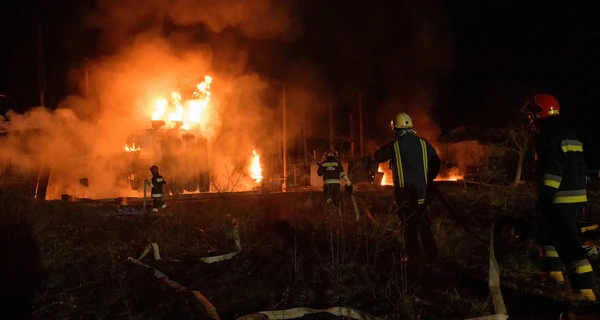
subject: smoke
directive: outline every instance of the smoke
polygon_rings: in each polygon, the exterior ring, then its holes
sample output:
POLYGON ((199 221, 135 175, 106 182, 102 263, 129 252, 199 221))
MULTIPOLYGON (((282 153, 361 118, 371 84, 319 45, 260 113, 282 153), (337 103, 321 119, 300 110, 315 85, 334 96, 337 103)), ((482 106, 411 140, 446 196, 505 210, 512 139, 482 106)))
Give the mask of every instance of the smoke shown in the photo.
MULTIPOLYGON (((445 12, 433 2, 425 1, 405 1, 403 7, 406 17, 406 29, 410 30, 410 34, 405 35, 405 45, 388 53, 386 60, 385 76, 387 88, 390 98, 385 104, 384 110, 377 119, 381 123, 388 124, 396 113, 405 112, 411 116, 417 133, 435 146, 437 138, 441 132, 441 128, 436 122, 431 111, 435 101, 442 76, 451 68, 453 60, 453 53, 449 31, 449 24, 445 12)), ((392 135, 387 130, 386 135, 392 135)))
MULTIPOLYGON (((208 158, 214 190, 243 190, 257 186, 247 172, 254 148, 263 156, 274 153, 281 149, 281 140, 275 139, 281 132, 280 112, 281 98, 280 84, 248 68, 250 56, 257 55, 248 44, 249 39, 284 43, 294 40, 302 33, 289 1, 253 0, 212 1, 168 0, 134 1, 98 0, 98 10, 87 19, 89 26, 98 30, 101 36, 104 55, 74 66, 70 73, 70 79, 78 90, 66 98, 55 111, 38 108, 24 114, 9 112, 0 130, 8 133, 0 138, 0 150, 3 159, 18 159, 20 167, 37 168, 47 165, 51 167, 49 198, 57 198, 66 193, 81 197, 93 198, 140 195, 129 186, 127 178, 134 155, 124 150, 140 137, 130 138, 132 133, 142 134, 148 129, 158 99, 169 98, 171 91, 179 87, 192 88, 208 75, 213 78, 211 99, 202 117, 201 127, 192 133, 208 139, 208 158), (82 178, 88 178, 89 188, 80 183, 82 178)), ((200 155, 197 150, 188 152, 191 159, 182 162, 187 167, 199 166, 195 162, 200 155)), ((162 169, 168 182, 176 179, 169 175, 170 169, 166 164, 162 169)), ((301 106, 301 100, 314 100, 306 94, 295 101, 301 106)), ((182 153, 173 153, 173 157, 181 157, 182 153)), ((290 134, 299 132, 295 126, 290 134)))

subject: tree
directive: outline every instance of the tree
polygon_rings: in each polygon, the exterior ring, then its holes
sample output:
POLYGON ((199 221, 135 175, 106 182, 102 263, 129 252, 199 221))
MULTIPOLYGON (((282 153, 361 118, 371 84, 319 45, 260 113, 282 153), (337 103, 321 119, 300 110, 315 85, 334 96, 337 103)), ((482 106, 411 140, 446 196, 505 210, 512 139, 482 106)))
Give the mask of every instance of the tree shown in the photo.
POLYGON ((510 121, 503 130, 503 136, 504 140, 503 145, 508 151, 513 152, 517 155, 518 161, 513 184, 516 186, 520 184, 526 155, 532 140, 533 135, 531 130, 528 125, 518 121, 510 121))

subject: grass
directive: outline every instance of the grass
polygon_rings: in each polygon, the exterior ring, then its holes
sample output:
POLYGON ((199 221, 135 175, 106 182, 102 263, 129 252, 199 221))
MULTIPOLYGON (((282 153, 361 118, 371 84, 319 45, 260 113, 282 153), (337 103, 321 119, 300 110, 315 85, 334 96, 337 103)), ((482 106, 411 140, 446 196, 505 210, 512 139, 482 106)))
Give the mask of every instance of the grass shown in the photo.
MULTIPOLYGON (((402 245, 396 217, 388 213, 393 193, 387 188, 357 192, 361 214, 369 208, 378 223, 364 219, 356 223, 350 199, 344 198, 341 215, 325 206, 319 193, 260 194, 253 198, 241 198, 225 193, 217 200, 197 204, 170 203, 171 215, 158 217, 115 215, 113 207, 96 207, 58 202, 35 202, 26 197, 4 193, 0 195, 0 211, 3 230, 17 230, 11 238, 33 240, 39 249, 5 251, 6 261, 38 261, 41 268, 28 271, 28 275, 5 266, 8 276, 10 271, 20 279, 32 279, 30 286, 36 289, 28 310, 39 319, 119 318, 128 319, 203 319, 208 315, 193 297, 174 290, 142 268, 127 261, 127 257, 137 258, 148 243, 157 242, 164 260, 156 263, 150 254, 143 260, 188 288, 200 291, 216 308, 222 319, 232 319, 253 312, 304 306, 322 308, 333 306, 347 306, 390 319, 459 319, 494 313, 488 299, 487 280, 488 247, 469 236, 435 201, 430 210, 434 234, 440 250, 439 260, 425 269, 425 276, 418 281, 408 276, 400 263, 402 245), (236 250, 233 227, 238 222, 243 251, 232 259, 214 264, 203 263, 197 258, 228 253, 236 250), (33 273, 38 273, 40 282, 36 282, 33 273)), ((471 230, 488 239, 490 222, 503 215, 515 215, 532 199, 527 185, 520 188, 479 186, 445 192, 449 201, 471 230)), ((537 273, 530 244, 508 241, 512 249, 500 257, 502 285, 532 294, 549 296, 552 289, 537 285, 531 274, 537 273)))

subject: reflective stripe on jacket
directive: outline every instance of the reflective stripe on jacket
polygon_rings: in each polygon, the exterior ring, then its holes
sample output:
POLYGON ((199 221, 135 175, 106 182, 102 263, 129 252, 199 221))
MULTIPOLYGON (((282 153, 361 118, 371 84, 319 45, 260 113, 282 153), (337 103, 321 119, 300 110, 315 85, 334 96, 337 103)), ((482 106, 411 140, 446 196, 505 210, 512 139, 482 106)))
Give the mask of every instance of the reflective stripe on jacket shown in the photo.
POLYGON ((334 159, 329 158, 325 162, 321 163, 317 171, 318 175, 323 177, 324 184, 340 184, 340 179, 346 176, 342 164, 338 161, 334 159))
POLYGON ((535 142, 536 154, 536 171, 538 191, 538 201, 557 204, 576 204, 582 206, 587 203, 586 188, 587 179, 586 174, 587 167, 583 152, 583 145, 578 139, 576 135, 567 129, 562 119, 557 116, 540 120, 540 129, 535 142))
POLYGON ((413 134, 406 134, 399 136, 375 152, 374 157, 377 162, 381 162, 390 161, 390 167, 393 173, 394 185, 396 189, 409 188, 417 192, 418 200, 418 204, 423 204, 426 196, 427 184, 435 178, 439 172, 440 165, 440 161, 434 148, 424 139, 413 134))

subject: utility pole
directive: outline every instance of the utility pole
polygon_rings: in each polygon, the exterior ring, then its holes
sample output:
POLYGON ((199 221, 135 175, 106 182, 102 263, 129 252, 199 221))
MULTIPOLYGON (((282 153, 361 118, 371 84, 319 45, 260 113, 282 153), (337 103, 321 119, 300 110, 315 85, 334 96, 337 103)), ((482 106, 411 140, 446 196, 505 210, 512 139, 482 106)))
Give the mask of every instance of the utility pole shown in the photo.
POLYGON ((85 60, 85 95, 86 97, 89 96, 90 91, 89 84, 89 58, 86 57, 85 60))
POLYGON ((355 158, 355 150, 354 131, 354 127, 353 116, 354 115, 350 114, 350 120, 349 118, 350 124, 350 148, 351 148, 350 152, 350 156, 351 158, 355 158))
POLYGON ((286 193, 287 185, 287 156, 286 133, 286 86, 284 82, 283 89, 283 97, 282 101, 283 117, 282 121, 283 123, 282 137, 283 164, 283 170, 282 191, 286 193))
POLYGON ((360 150, 360 156, 362 157, 364 154, 364 148, 363 131, 363 127, 362 100, 362 92, 359 92, 359 97, 358 95, 359 103, 359 130, 360 150))
POLYGON ((334 134, 333 115, 333 103, 331 98, 329 101, 329 143, 330 141, 329 151, 331 151, 335 150, 334 143, 334 134))
POLYGON ((39 102, 41 107, 45 107, 45 73, 44 56, 42 36, 42 28, 41 23, 38 26, 38 82, 39 98, 39 102))
POLYGON ((303 150, 306 152, 303 152, 304 158, 304 165, 307 165, 308 163, 308 157, 306 153, 307 149, 307 134, 306 129, 306 112, 304 115, 302 132, 303 134, 303 150))

